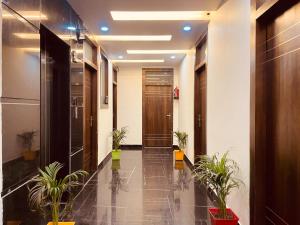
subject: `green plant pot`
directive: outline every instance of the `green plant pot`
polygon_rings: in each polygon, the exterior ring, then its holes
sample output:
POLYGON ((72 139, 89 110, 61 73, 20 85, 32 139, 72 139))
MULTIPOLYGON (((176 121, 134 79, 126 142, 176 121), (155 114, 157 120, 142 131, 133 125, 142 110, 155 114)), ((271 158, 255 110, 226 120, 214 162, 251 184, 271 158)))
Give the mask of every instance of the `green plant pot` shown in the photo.
POLYGON ((119 170, 121 168, 120 161, 121 160, 113 160, 112 163, 111 169, 114 170, 119 170))
POLYGON ((113 150, 112 153, 112 160, 120 160, 121 156, 121 150, 113 150))

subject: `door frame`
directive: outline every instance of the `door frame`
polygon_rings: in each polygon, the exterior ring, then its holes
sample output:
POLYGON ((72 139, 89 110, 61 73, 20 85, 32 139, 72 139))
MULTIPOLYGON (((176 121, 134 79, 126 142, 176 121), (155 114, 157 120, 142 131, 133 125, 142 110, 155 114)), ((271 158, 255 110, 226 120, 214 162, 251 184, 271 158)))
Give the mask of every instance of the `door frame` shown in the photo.
MULTIPOLYGON (((149 72, 171 72, 173 77, 172 82, 172 87, 171 89, 172 93, 171 93, 173 97, 174 79, 174 69, 172 68, 142 68, 142 145, 144 149, 144 145, 145 127, 145 117, 144 119, 145 111, 145 93, 144 95, 145 89, 145 81, 146 73, 149 72)), ((174 100, 172 96, 171 107, 172 107, 171 114, 172 119, 171 126, 171 130, 173 133, 174 126, 173 128, 174 118, 173 116, 174 112, 174 103, 173 105, 174 100)), ((173 134, 171 137, 171 146, 169 147, 160 147, 163 148, 173 148, 173 134)), ((154 146, 153 148, 155 148, 154 146)))

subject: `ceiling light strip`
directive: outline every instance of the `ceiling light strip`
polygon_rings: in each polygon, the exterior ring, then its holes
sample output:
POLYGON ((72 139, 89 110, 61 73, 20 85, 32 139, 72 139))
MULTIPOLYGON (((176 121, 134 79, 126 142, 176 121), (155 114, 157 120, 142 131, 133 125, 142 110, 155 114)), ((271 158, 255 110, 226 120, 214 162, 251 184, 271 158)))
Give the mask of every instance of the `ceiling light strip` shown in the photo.
POLYGON ((117 20, 126 21, 157 21, 170 20, 168 21, 176 20, 180 21, 203 20, 209 20, 210 16, 212 12, 210 11, 111 11, 111 15, 113 19, 114 20, 119 21, 117 20))
POLYGON ((185 54, 189 52, 191 50, 127 50, 127 53, 130 54, 151 54, 149 55, 154 54, 185 54))
POLYGON ((148 60, 112 60, 113 63, 163 63, 166 61, 162 59, 150 59, 148 60))
POLYGON ((172 37, 172 35, 99 35, 95 38, 101 41, 171 41, 172 37))

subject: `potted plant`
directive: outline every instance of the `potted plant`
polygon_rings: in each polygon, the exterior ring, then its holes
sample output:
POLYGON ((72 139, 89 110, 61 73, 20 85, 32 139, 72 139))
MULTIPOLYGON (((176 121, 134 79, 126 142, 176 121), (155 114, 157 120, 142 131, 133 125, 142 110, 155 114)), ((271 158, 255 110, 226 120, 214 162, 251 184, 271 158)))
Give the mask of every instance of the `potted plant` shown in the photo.
POLYGON ((241 181, 235 176, 239 170, 237 163, 231 159, 228 158, 228 152, 220 157, 216 154, 211 157, 207 156, 200 156, 199 161, 195 164, 194 175, 196 180, 212 189, 216 195, 217 199, 218 208, 209 208, 209 211, 212 225, 237 225, 239 219, 234 212, 230 209, 226 207, 226 201, 228 196, 233 189, 238 188, 241 183, 241 181))
POLYGON ((29 187, 29 203, 30 207, 36 209, 44 215, 46 215, 46 209, 50 208, 52 221, 47 224, 50 225, 74 225, 76 222, 59 222, 59 220, 66 216, 71 210, 72 206, 72 198, 70 194, 72 189, 81 185, 79 179, 84 177, 88 175, 87 171, 79 170, 68 175, 61 179, 57 177, 58 173, 64 166, 56 161, 48 166, 46 166, 44 171, 39 168, 39 175, 33 178, 30 183, 33 183, 33 187, 29 187), (63 196, 64 198, 69 197, 66 203, 62 203, 63 196), (65 195, 69 192, 69 196, 65 195))
POLYGON ((126 137, 127 131, 126 127, 122 127, 120 130, 116 129, 112 132, 113 144, 112 156, 112 160, 120 160, 121 155, 121 151, 120 146, 124 141, 126 137))
POLYGON ((21 134, 16 135, 22 140, 22 144, 25 149, 23 153, 23 156, 24 160, 28 161, 31 160, 35 160, 36 158, 36 154, 37 152, 32 150, 33 141, 36 134, 36 131, 31 131, 27 132, 24 132, 21 134))
POLYGON ((179 149, 180 150, 176 150, 174 151, 175 153, 175 160, 178 161, 182 161, 184 158, 184 150, 187 144, 188 136, 188 134, 184 132, 176 131, 178 132, 174 132, 174 134, 178 141, 179 149))

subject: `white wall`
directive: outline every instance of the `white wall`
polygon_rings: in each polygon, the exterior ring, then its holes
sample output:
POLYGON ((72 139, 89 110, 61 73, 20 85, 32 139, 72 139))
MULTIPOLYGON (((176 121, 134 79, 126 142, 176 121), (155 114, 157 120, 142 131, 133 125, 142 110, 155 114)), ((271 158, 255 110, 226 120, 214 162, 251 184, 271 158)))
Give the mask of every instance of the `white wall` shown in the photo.
POLYGON ((123 66, 119 67, 117 92, 118 93, 117 100, 117 109, 118 113, 117 120, 118 130, 122 127, 128 127, 128 133, 125 144, 130 145, 142 145, 142 68, 137 66, 123 66))
MULTIPOLYGON (((100 97, 98 99, 98 153, 98 163, 102 163, 100 162, 111 152, 112 148, 112 141, 111 134, 113 127, 113 115, 112 117, 113 109, 113 105, 112 107, 113 99, 112 85, 113 79, 113 71, 112 64, 109 60, 109 76, 108 81, 109 85, 108 92, 108 97, 109 101, 108 108, 101 108, 100 105, 100 97)), ((100 87, 101 89, 100 80, 100 75, 98 77, 98 87, 100 87)), ((100 89, 98 91, 98 96, 100 96, 100 89)), ((100 69, 99 72, 100 73, 100 69)))
POLYGON ((180 92, 178 120, 179 122, 178 126, 180 131, 185 131, 188 135, 188 143, 186 148, 185 153, 191 162, 194 162, 194 73, 195 55, 195 51, 190 51, 185 57, 182 61, 179 70, 179 88, 180 92))
MULTIPOLYGON (((129 132, 125 144, 130 145, 142 145, 142 70, 143 66, 133 65, 119 66, 118 79, 118 123, 118 128, 122 127, 127 126, 129 132)), ((173 130, 178 130, 178 101, 174 99, 173 114, 173 130)), ((174 67, 174 86, 178 86, 178 69, 174 67)), ((178 144, 177 143, 174 138, 174 144, 178 144)))
POLYGON ((235 192, 230 197, 228 204, 239 216, 241 225, 249 225, 249 190, 250 160, 249 156, 250 142, 250 40, 250 0, 228 0, 217 12, 210 22, 208 30, 208 61, 207 114, 207 150, 209 155, 218 152, 223 153, 229 150, 231 157, 237 161, 241 169, 240 176, 246 184, 240 190, 235 192))

